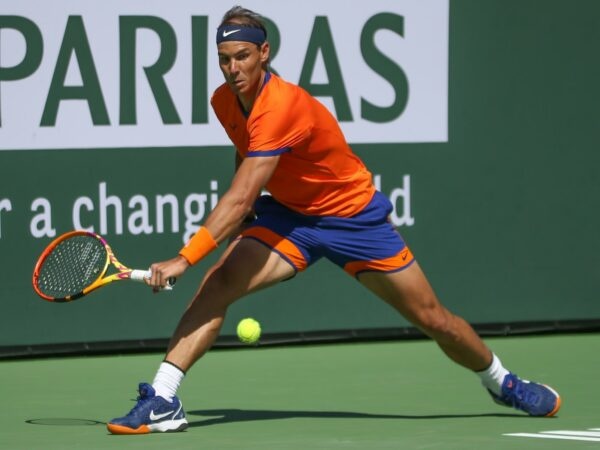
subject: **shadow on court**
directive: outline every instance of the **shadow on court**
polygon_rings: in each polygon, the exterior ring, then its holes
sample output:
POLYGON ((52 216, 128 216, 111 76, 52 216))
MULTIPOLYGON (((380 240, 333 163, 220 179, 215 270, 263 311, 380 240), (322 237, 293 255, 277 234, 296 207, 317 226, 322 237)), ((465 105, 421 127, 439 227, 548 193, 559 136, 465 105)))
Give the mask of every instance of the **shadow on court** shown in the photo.
POLYGON ((24 421, 27 423, 33 425, 63 426, 86 426, 101 425, 105 425, 105 422, 100 421, 91 419, 71 418, 39 418, 37 419, 29 419, 24 421))
POLYGON ((253 410, 231 409, 213 409, 211 410, 201 410, 187 411, 188 419, 192 416, 204 416, 211 417, 204 420, 196 421, 189 421, 189 427, 197 427, 214 425, 237 422, 258 421, 301 418, 340 419, 388 419, 417 420, 422 419, 426 420, 443 419, 465 419, 487 417, 493 417, 528 418, 528 416, 516 413, 449 414, 435 415, 410 415, 376 414, 335 411, 296 411, 274 410, 253 410))
MULTIPOLYGON (((187 411, 187 416, 205 416, 210 418, 204 420, 188 422, 190 427, 197 427, 239 422, 301 418, 362 419, 402 419, 407 420, 424 419, 428 420, 443 419, 462 419, 486 417, 505 417, 524 418, 529 417, 521 414, 499 413, 464 414, 428 415, 403 415, 375 414, 334 411, 299 411, 265 410, 217 409, 203 410, 187 411)), ((38 418, 25 420, 26 423, 33 425, 62 426, 78 426, 105 425, 105 422, 96 420, 75 418, 38 418)))

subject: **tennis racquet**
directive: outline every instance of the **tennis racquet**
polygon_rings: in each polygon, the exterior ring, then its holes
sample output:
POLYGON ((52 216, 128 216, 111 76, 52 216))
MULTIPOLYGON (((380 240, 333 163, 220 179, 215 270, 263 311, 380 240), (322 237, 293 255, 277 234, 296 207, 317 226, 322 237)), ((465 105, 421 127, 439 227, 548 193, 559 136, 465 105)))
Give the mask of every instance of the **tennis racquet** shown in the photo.
MULTIPOLYGON (((128 279, 142 282, 151 277, 151 270, 134 270, 127 267, 118 261, 109 245, 104 238, 94 233, 85 231, 71 231, 60 236, 50 243, 37 260, 33 274, 33 288, 40 297, 51 302, 67 302, 75 300, 84 296, 95 290, 115 281, 128 279), (107 275, 109 265, 113 266, 118 272, 107 275)), ((163 289, 170 290, 175 282, 175 278, 170 278, 168 283, 163 289)))

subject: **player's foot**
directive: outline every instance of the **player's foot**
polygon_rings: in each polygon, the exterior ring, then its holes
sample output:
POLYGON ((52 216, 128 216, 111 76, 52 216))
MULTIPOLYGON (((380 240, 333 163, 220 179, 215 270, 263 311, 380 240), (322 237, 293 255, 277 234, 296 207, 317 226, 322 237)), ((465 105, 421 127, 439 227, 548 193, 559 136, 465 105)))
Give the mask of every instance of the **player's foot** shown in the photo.
POLYGON ((125 416, 111 420, 107 425, 108 431, 113 434, 144 434, 154 432, 161 432, 182 431, 188 427, 188 423, 180 400, 176 396, 171 403, 162 397, 156 395, 155 391, 152 386, 146 383, 139 383, 139 395, 136 406, 125 416))
POLYGON ((499 396, 488 390, 495 402, 501 405, 512 407, 526 412, 532 416, 552 416, 557 413, 561 405, 561 400, 558 393, 548 386, 533 382, 521 379, 514 374, 510 373, 505 376, 501 389, 503 393, 499 396))

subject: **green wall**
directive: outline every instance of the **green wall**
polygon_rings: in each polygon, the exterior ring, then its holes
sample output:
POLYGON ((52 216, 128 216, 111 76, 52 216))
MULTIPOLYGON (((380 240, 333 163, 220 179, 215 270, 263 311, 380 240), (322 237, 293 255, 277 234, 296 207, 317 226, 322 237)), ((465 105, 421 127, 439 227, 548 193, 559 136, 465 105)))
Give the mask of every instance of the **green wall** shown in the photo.
MULTIPOLYGON (((410 175, 410 206, 415 225, 399 227, 445 305, 474 323, 600 319, 600 238, 600 174, 600 85, 600 3, 593 1, 536 1, 463 0, 450 2, 449 97, 449 142, 433 144, 353 145, 373 173, 381 175, 383 193, 403 184, 403 175, 410 175)), ((52 204, 52 226, 62 232, 71 228, 71 208, 77 197, 84 195, 97 202, 100 182, 106 182, 108 194, 120 197, 125 205, 135 195, 175 194, 181 202, 191 192, 211 193, 210 180, 217 180, 222 195, 232 174, 232 149, 228 147, 109 149, 0 152, 0 199, 11 199, 12 211, 0 211, 0 297, 5 307, 0 319, 0 346, 167 338, 208 265, 217 255, 189 271, 172 292, 155 295, 138 285, 119 283, 71 304, 50 304, 36 297, 31 288, 31 274, 37 255, 50 240, 31 237, 32 201, 43 196, 52 204)), ((223 333, 232 335, 236 321, 248 314, 261 320, 265 333, 401 327, 409 324, 330 263, 322 260, 307 272, 268 291, 253 295, 233 306, 223 333)), ((117 235, 110 226, 106 236, 123 263, 142 268, 157 260, 170 258, 182 245, 182 231, 148 235, 117 235)), ((85 217, 98 228, 98 218, 91 213, 85 217)))

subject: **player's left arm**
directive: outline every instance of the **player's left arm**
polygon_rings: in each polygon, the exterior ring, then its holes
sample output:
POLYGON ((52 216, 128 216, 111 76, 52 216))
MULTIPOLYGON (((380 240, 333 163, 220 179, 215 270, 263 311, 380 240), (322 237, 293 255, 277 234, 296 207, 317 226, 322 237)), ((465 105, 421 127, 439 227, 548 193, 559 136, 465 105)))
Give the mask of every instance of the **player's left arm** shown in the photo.
MULTIPOLYGON (((235 174, 229 189, 220 199, 215 207, 208 216, 203 226, 217 245, 221 243, 238 230, 244 219, 253 209, 254 202, 261 191, 271 177, 278 163, 280 155, 248 157, 243 160, 235 174)), ((153 264, 150 269, 153 277, 147 283, 154 287, 164 286, 170 277, 180 277, 190 265, 189 261, 181 254, 169 260, 153 264)), ((193 239, 197 239, 197 234, 193 239)))
POLYGON ((271 177, 279 161, 279 155, 269 156, 247 157, 241 163, 233 179, 230 187, 210 214, 204 224, 217 243, 223 241, 233 234, 243 221, 253 210, 254 202, 271 177))
MULTIPOLYGON (((237 150, 236 149, 235 156, 235 172, 233 173, 237 173, 238 170, 243 161, 243 158, 237 150)), ((242 224, 246 224, 252 222, 256 217, 256 215, 254 211, 254 207, 246 216, 243 220, 242 224)), ((260 191, 257 195, 257 199, 259 195, 260 197, 260 191)), ((240 234, 238 233, 233 233, 236 234, 240 234)))
POLYGON ((289 114, 281 114, 281 104, 276 108, 267 110, 248 123, 249 140, 248 147, 250 156, 243 158, 236 156, 236 165, 237 169, 229 189, 221 198, 198 231, 174 259, 151 265, 152 277, 149 283, 155 287, 164 286, 168 278, 181 276, 189 266, 200 260, 219 244, 238 231, 244 219, 252 212, 254 203, 264 186, 266 186, 277 166, 281 154, 291 148, 298 142, 306 138, 309 132, 305 124, 298 122, 299 115, 290 113, 289 107, 282 109, 289 114), (262 149, 272 149, 266 154, 261 154, 262 149))
MULTIPOLYGON (((229 244, 238 238, 239 236, 248 226, 251 223, 256 219, 256 215, 253 207, 248 214, 244 217, 241 223, 233 233, 229 236, 228 243, 229 244)), ((235 168, 234 175, 238 170, 243 161, 243 158, 240 153, 236 149, 235 156, 235 168)), ((262 194, 259 192, 258 197, 262 194)))

